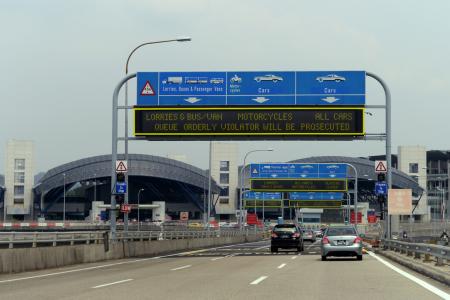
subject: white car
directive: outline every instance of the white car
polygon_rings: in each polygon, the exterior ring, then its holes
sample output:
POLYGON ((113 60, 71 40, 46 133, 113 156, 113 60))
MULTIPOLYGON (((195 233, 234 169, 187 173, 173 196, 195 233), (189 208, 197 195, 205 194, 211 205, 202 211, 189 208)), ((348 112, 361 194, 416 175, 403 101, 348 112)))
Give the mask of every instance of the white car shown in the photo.
POLYGON ((257 76, 253 79, 258 82, 265 81, 270 81, 274 82, 283 81, 283 79, 282 77, 271 74, 266 74, 268 75, 258 76, 257 76))
POLYGON ((339 82, 347 80, 345 79, 347 78, 334 74, 329 74, 329 75, 317 77, 316 80, 319 82, 330 81, 339 82))

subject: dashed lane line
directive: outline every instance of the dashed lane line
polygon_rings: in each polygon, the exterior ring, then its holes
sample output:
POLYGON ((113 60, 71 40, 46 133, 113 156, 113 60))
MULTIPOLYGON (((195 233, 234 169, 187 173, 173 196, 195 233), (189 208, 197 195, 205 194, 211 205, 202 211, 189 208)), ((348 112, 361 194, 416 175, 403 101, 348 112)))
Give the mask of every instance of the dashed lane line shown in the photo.
POLYGON ((189 254, 203 252, 220 249, 243 245, 248 245, 257 243, 261 243, 261 241, 256 242, 244 243, 216 247, 212 248, 207 248, 195 251, 181 252, 173 254, 166 255, 148 258, 130 260, 107 264, 89 267, 74 269, 69 270, 30 276, 16 278, 3 280, 0 280, 0 284, 12 282, 42 278, 67 274, 85 271, 100 269, 121 265, 134 263, 141 262, 163 258, 178 256, 187 255, 189 254))
POLYGON ((132 279, 124 279, 126 280, 122 280, 110 283, 103 284, 92 287, 94 289, 100 288, 113 285, 127 282, 134 280, 132 279))
POLYGON ((286 266, 286 263, 284 263, 280 265, 276 268, 281 269, 286 266))
POLYGON ((193 266, 191 265, 187 265, 183 266, 176 268, 171 269, 171 271, 175 271, 188 268, 193 266))
POLYGON ((256 285, 258 284, 267 278, 269 277, 267 276, 262 276, 250 283, 250 285, 256 285))

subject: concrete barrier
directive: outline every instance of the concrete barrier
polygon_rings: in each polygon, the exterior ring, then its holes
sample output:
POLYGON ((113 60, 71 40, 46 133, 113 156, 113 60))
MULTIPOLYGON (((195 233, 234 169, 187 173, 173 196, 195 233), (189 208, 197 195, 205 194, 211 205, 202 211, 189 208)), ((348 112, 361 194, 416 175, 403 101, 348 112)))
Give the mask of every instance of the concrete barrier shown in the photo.
POLYGON ((229 244, 251 242, 261 240, 261 235, 251 235, 247 236, 223 237, 191 239, 148 241, 122 242, 110 244, 109 251, 105 252, 103 244, 76 245, 70 246, 46 247, 32 248, 0 249, 0 273, 12 273, 53 268, 76 264, 97 262, 101 261, 134 257, 158 255, 173 252, 185 250, 192 250, 200 248, 215 247, 229 244))

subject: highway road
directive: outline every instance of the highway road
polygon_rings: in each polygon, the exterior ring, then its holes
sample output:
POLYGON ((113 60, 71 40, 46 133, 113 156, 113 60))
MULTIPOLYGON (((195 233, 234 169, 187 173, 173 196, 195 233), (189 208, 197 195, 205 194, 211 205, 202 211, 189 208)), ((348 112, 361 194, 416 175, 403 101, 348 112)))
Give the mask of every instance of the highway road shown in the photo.
POLYGON ((305 251, 299 255, 294 252, 269 253, 269 241, 253 243, 233 245, 211 249, 204 249, 156 257, 111 261, 100 263, 80 265, 57 269, 0 276, 0 299, 186 299, 362 299, 449 299, 450 288, 393 264, 371 253, 364 255, 363 261, 342 258, 321 262, 318 245, 306 243, 305 251))

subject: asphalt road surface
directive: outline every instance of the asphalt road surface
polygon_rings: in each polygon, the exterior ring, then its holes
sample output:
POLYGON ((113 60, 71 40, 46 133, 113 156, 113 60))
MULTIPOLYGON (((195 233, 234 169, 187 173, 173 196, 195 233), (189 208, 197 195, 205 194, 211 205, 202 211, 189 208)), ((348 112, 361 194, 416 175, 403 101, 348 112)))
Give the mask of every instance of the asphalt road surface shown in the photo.
POLYGON ((275 254, 269 253, 269 241, 263 241, 173 254, 164 256, 103 262, 49 270, 8 275, 0 275, 0 299, 126 299, 260 299, 390 299, 449 299, 450 288, 393 264, 371 253, 364 255, 363 261, 345 258, 333 259, 324 262, 320 260, 319 242, 314 244, 306 243, 304 252, 298 255, 294 252, 282 252, 275 254))

